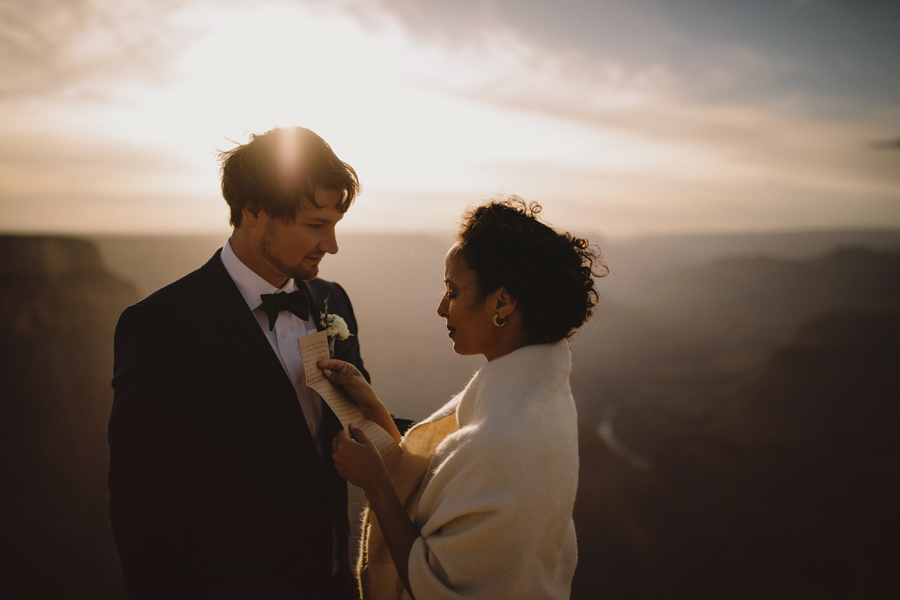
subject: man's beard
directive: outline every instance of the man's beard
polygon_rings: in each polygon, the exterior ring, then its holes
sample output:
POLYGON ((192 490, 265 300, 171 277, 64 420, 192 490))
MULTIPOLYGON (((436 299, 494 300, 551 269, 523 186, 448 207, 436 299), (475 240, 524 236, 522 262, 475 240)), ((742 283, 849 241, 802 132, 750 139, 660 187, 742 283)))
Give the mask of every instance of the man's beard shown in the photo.
POLYGON ((290 265, 286 264, 272 252, 271 247, 274 237, 273 226, 271 222, 267 226, 265 234, 261 241, 259 251, 262 258, 268 262, 270 266, 279 272, 287 275, 292 278, 303 281, 308 281, 316 278, 319 270, 318 264, 308 268, 304 268, 302 264, 290 265))

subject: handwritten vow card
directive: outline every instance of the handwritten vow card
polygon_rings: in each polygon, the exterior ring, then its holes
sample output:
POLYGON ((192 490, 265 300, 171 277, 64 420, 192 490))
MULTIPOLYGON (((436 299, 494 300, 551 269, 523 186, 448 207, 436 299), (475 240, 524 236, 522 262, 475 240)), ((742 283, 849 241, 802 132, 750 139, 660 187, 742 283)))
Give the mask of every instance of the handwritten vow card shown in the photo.
POLYGON ((303 361, 307 385, 318 393, 339 419, 345 431, 351 423, 363 431, 374 444, 385 461, 400 451, 400 447, 391 436, 379 425, 364 417, 362 413, 349 398, 343 389, 329 381, 317 366, 318 361, 331 358, 326 331, 321 331, 298 339, 303 361))

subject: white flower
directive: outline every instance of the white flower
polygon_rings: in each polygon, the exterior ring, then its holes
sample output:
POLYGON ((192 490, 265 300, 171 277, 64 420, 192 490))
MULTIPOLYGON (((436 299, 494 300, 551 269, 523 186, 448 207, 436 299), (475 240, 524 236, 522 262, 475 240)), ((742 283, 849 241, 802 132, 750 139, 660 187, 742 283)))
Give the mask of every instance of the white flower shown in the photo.
POLYGON ((320 313, 320 325, 326 331, 326 335, 330 338, 336 337, 341 340, 345 340, 351 336, 348 325, 341 316, 334 314, 328 314, 328 296, 323 303, 324 312, 320 313))
POLYGON ((321 313, 321 325, 325 330, 328 337, 336 337, 341 340, 345 340, 351 336, 348 326, 344 319, 338 315, 321 313))

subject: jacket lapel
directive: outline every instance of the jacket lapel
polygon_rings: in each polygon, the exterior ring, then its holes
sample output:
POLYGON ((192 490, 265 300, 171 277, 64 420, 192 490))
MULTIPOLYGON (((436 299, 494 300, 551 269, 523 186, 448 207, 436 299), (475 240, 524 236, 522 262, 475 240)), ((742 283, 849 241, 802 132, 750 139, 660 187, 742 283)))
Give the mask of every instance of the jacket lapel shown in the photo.
POLYGON ((322 325, 320 316, 323 311, 324 303, 326 298, 322 298, 306 281, 301 281, 295 280, 296 288, 305 290, 306 294, 310 301, 310 318, 319 332, 324 330, 322 325))
POLYGON ((229 378, 240 378, 246 385, 235 385, 236 389, 252 389, 256 398, 244 398, 232 397, 229 401, 246 405, 249 411, 251 404, 262 403, 252 408, 269 414, 264 420, 273 430, 259 433, 270 442, 287 444, 286 450, 300 442, 303 455, 315 457, 314 464, 321 466, 316 448, 302 413, 293 385, 247 304, 222 263, 218 253, 202 268, 208 271, 210 296, 208 314, 213 320, 209 327, 218 327, 226 336, 219 339, 228 352, 233 352, 237 355, 238 373, 229 373, 229 378), (283 435, 271 435, 278 430, 284 431, 283 435))
MULTIPOLYGON (((322 325, 320 316, 324 309, 324 303, 327 297, 323 297, 311 286, 305 281, 299 281, 295 280, 298 289, 304 289, 310 300, 310 316, 319 332, 325 329, 322 325)), ((335 435, 342 427, 339 420, 327 404, 323 402, 323 424, 325 437, 329 439, 335 435)))

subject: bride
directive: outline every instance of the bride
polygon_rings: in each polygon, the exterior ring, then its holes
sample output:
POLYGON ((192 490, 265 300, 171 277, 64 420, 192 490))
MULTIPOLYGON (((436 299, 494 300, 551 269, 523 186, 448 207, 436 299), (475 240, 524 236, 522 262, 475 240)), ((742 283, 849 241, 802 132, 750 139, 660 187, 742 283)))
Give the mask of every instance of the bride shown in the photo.
POLYGON ((353 365, 332 359, 318 363, 332 382, 341 385, 366 416, 386 429, 401 445, 403 452, 387 466, 367 436, 353 426, 333 439, 333 459, 340 475, 364 490, 370 506, 365 516, 359 571, 363 599, 490 599, 568 598, 576 563, 576 542, 572 514, 578 479, 577 415, 569 384, 571 357, 567 340, 591 315, 598 299, 593 277, 605 274, 598 251, 585 240, 555 231, 536 218, 541 206, 512 197, 483 205, 467 214, 455 244, 445 258, 446 291, 437 311, 445 320, 456 354, 485 356, 488 361, 454 399, 401 437, 388 412, 353 365))

